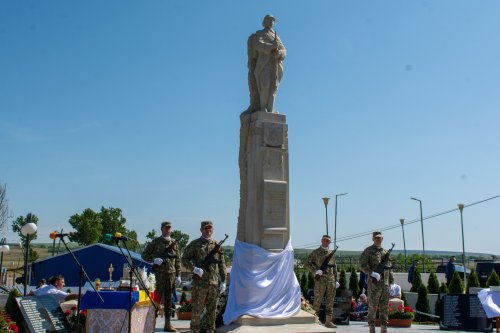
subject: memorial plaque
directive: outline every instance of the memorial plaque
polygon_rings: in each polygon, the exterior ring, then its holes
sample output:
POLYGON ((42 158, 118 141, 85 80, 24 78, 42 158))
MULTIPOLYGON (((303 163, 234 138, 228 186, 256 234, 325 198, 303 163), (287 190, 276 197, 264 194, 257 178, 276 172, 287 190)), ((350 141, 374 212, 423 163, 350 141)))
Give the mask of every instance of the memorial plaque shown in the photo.
POLYGON ((64 333, 65 332, 72 332, 71 326, 68 321, 61 308, 58 301, 54 298, 50 296, 27 296, 15 298, 24 319, 24 324, 27 331, 35 333, 58 332, 64 333))
MULTIPOLYGON (((352 291, 348 290, 336 290, 336 295, 334 300, 333 311, 333 320, 335 324, 348 325, 350 322, 351 302, 352 296, 352 291)), ((326 299, 324 296, 321 304, 320 311, 318 315, 319 320, 323 323, 325 322, 325 315, 326 299)), ((314 292, 311 288, 306 294, 306 298, 311 305, 313 304, 314 300, 314 292)))
POLYGON ((440 312, 440 330, 457 330, 474 331, 491 332, 493 329, 492 324, 492 320, 487 318, 477 295, 467 294, 441 294, 440 297, 441 301, 440 312))

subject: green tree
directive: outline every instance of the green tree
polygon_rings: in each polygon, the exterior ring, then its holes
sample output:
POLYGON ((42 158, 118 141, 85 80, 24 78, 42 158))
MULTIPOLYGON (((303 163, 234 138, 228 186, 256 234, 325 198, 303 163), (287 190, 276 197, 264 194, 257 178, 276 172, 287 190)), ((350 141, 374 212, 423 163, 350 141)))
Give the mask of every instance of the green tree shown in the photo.
POLYGON ((69 224, 76 230, 70 238, 71 241, 77 242, 81 245, 88 245, 96 243, 101 241, 103 233, 103 228, 101 219, 100 215, 89 208, 87 208, 80 214, 75 214, 69 218, 69 224))
MULTIPOLYGON (((21 240, 22 247, 24 247, 26 243, 26 236, 22 235, 21 231, 22 227, 28 223, 33 223, 37 225, 38 221, 38 217, 35 214, 29 213, 25 216, 27 217, 19 216, 12 224, 12 231, 18 234, 21 240)), ((29 261, 34 262, 39 258, 37 251, 30 247, 29 252, 29 261)), ((29 237, 30 242, 37 238, 37 231, 29 237)))
POLYGON ((500 279, 498 274, 496 272, 494 268, 492 271, 492 272, 488 278, 486 282, 486 287, 495 286, 499 286, 500 284, 500 279))
POLYGON ((470 287, 476 287, 476 288, 480 286, 479 280, 477 274, 476 274, 474 269, 472 268, 469 275, 467 279, 466 290, 467 295, 469 292, 470 287))
POLYGON ((410 291, 413 292, 418 292, 419 287, 422 285, 423 285, 421 276, 420 269, 419 268, 415 268, 413 276, 412 286, 410 291))
MULTIPOLYGON (((418 291, 418 296, 416 304, 416 310, 425 313, 430 313, 428 294, 427 288, 422 284, 419 288, 418 291)), ((417 321, 423 321, 427 320, 427 316, 423 315, 417 313, 416 316, 417 321)))
POLYGON ((344 290, 347 289, 347 284, 346 273, 344 269, 343 268, 340 272, 339 282, 340 286, 339 287, 340 290, 344 290))
POLYGON ((462 294, 464 291, 462 279, 460 277, 459 273, 456 271, 455 271, 452 276, 452 278, 449 285, 449 293, 458 293, 462 294))
POLYGON ((7 197, 7 188, 6 184, 4 184, 0 183, 0 234, 4 235, 8 226, 8 222, 12 217, 11 213, 10 212, 7 197))
POLYGON ((401 300, 405 303, 403 304, 407 304, 407 300, 404 292, 402 290, 401 292, 401 300))
POLYGON ((304 271, 304 273, 302 273, 300 280, 300 285, 303 296, 306 297, 307 293, 307 283, 308 283, 307 279, 307 275, 304 271))
POLYGON ((349 288, 352 292, 352 294, 355 298, 358 295, 360 290, 359 287, 356 269, 354 267, 351 269, 349 283, 349 288))
POLYGON ((308 275, 307 279, 308 283, 307 286, 307 290, 312 289, 314 290, 315 283, 315 279, 313 274, 311 273, 313 272, 309 272, 308 275))
POLYGON ((158 237, 156 233, 156 231, 157 230, 153 229, 147 233, 146 236, 147 241, 146 241, 145 245, 149 244, 151 241, 158 237))
POLYGON ((429 294, 438 294, 439 292, 439 282, 435 273, 431 272, 428 279, 427 287, 429 294))
POLYGON ((175 230, 171 232, 171 237, 176 240, 177 244, 178 244, 180 253, 182 254, 188 243, 189 239, 189 235, 181 232, 180 230, 175 230))
MULTIPOLYGON (((445 283, 443 282, 442 282, 439 288, 439 294, 436 301, 435 306, 435 314, 441 316, 441 312, 440 314, 441 308, 441 294, 448 294, 448 289, 445 283)), ((439 318, 436 320, 439 321, 439 318)))

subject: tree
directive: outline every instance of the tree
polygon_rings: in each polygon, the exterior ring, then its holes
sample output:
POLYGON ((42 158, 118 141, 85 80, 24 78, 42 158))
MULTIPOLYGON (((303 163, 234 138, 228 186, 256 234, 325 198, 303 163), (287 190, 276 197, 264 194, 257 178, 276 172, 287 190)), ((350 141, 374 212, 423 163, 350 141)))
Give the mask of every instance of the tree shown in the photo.
POLYGON ((439 282, 435 273, 430 273, 428 280, 427 287, 429 294, 438 294, 439 290, 439 282))
POLYGON ((413 276, 412 287, 410 291, 413 292, 418 292, 419 287, 424 283, 422 283, 421 274, 419 268, 415 268, 415 270, 413 276))
POLYGON ((340 276, 339 281, 338 281, 340 285, 339 288, 340 290, 344 290, 347 289, 347 284, 346 273, 344 269, 343 268, 340 272, 340 276))
POLYGON ((180 230, 175 230, 171 232, 171 237, 176 240, 177 243, 179 248, 179 252, 182 254, 187 245, 189 240, 189 235, 181 232, 180 230))
MULTIPOLYGON (((418 292, 418 296, 417 301, 415 306, 417 311, 419 311, 425 313, 430 313, 428 294, 427 288, 423 285, 423 284, 419 286, 418 292)), ((424 321, 425 317, 427 316, 423 315, 417 313, 417 321, 424 321)))
POLYGON ((442 282, 439 288, 439 294, 435 304, 435 313, 440 316, 443 315, 440 313, 441 309, 441 294, 448 294, 448 289, 445 283, 443 282, 442 282))
POLYGON ((151 241, 158 237, 156 233, 156 231, 157 230, 153 229, 147 233, 146 236, 147 241, 145 242, 145 246, 151 242, 149 241, 151 241))
POLYGON ((11 213, 10 213, 8 204, 6 188, 6 184, 1 184, 0 182, 0 234, 5 235, 7 227, 8 220, 13 217, 11 213))
POLYGON ((452 276, 452 278, 449 285, 449 293, 458 293, 463 294, 464 291, 462 279, 457 271, 455 271, 452 276))
POLYGON ((500 284, 500 280, 499 276, 496 272, 494 268, 492 271, 492 272, 488 278, 486 282, 486 286, 488 287, 493 286, 499 286, 500 284))
POLYGON ((349 283, 349 288, 352 292, 352 294, 355 298, 358 295, 360 290, 359 287, 356 269, 354 267, 351 269, 349 283))
MULTIPOLYGON (((28 223, 32 223, 37 224, 38 220, 37 216, 31 213, 27 213, 26 218, 20 215, 12 224, 12 231, 18 234, 21 240, 22 247, 26 244, 26 236, 22 235, 21 231, 22 227, 28 223)), ((30 247, 29 252, 29 261, 36 261, 39 257, 37 251, 30 247)), ((29 236, 30 242, 37 238, 37 231, 35 233, 29 236)))
POLYGON ((472 268, 469 275, 467 279, 466 290, 467 295, 469 292, 470 287, 474 287, 478 288, 480 285, 478 277, 476 273, 475 272, 474 268, 472 268))

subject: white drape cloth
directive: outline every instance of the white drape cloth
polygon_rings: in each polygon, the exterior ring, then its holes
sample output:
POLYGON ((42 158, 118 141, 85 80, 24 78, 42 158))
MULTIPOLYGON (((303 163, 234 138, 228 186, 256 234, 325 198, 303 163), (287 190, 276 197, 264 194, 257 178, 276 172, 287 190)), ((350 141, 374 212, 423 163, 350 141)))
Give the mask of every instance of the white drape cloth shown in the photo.
POLYGON ((490 291, 492 289, 488 288, 480 291, 477 295, 483 307, 488 318, 494 318, 500 316, 500 292, 490 291))
POLYGON ((299 313, 301 306, 300 286, 293 271, 294 265, 294 256, 290 240, 282 253, 271 253, 258 246, 236 240, 234 250, 228 299, 224 315, 224 324, 228 325, 244 314, 264 318, 287 318, 299 313))

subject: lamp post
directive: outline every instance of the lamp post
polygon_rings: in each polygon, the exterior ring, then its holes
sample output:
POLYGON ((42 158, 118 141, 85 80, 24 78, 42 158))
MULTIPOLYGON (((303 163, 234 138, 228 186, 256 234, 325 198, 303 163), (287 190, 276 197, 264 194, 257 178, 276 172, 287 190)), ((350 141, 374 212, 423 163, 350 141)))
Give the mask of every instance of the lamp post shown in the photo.
POLYGON ((334 228, 334 250, 336 247, 336 241, 337 223, 337 198, 340 196, 346 195, 349 193, 341 193, 343 194, 339 194, 335 195, 335 211, 334 228))
POLYGON ((34 234, 37 230, 37 227, 35 223, 29 222, 24 225, 21 229, 21 234, 26 237, 25 248, 25 254, 24 273, 25 277, 24 282, 24 296, 26 296, 27 292, 27 287, 29 283, 28 270, 29 249, 30 235, 34 234))
POLYGON ((462 238, 462 249, 463 247, 462 255, 462 259, 464 270, 464 280, 463 278, 464 284, 464 288, 466 291, 466 268, 465 263, 466 265, 465 258, 464 232, 463 223, 463 212, 464 204, 458 204, 458 207, 460 211, 461 224, 462 238))
POLYGON ((422 237, 423 255, 422 266, 423 264, 423 273, 425 273, 425 246, 424 233, 423 222, 422 205, 422 201, 418 199, 411 197, 410 199, 418 201, 420 205, 421 226, 422 237))
POLYGON ((328 197, 323 197, 322 199, 324 203, 325 207, 326 219, 326 235, 328 235, 328 212, 327 208, 328 204, 330 198, 328 197))
POLYGON ((406 272, 406 265, 407 257, 405 241, 404 224, 404 219, 400 219, 400 223, 402 228, 403 239, 404 249, 404 268, 406 272))

